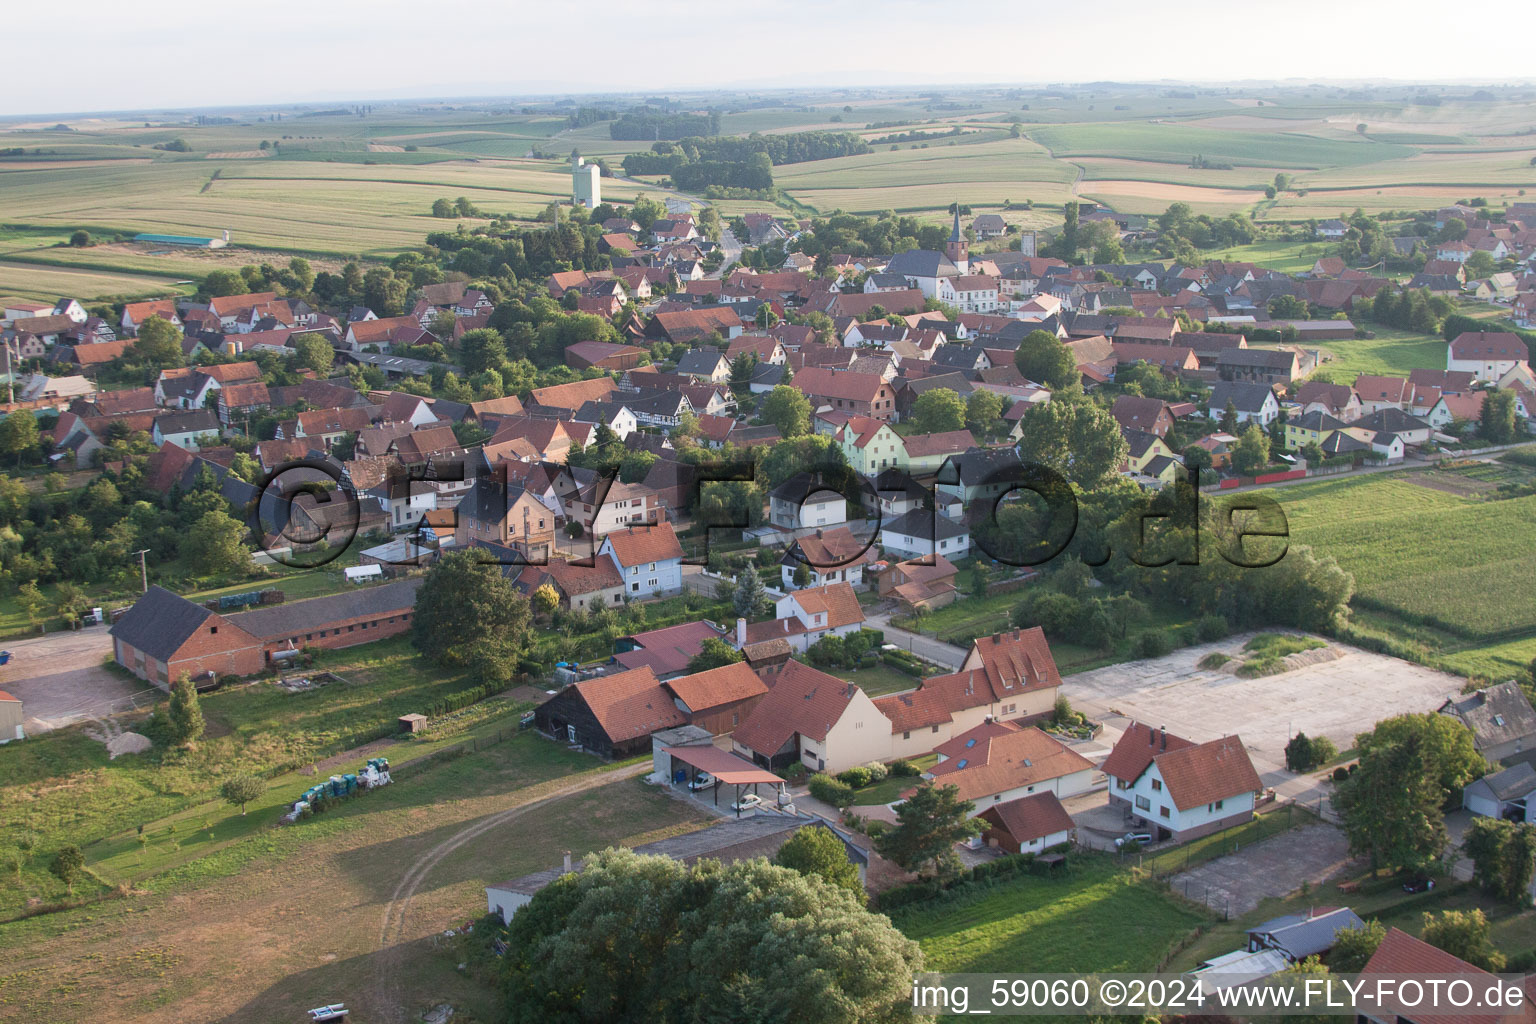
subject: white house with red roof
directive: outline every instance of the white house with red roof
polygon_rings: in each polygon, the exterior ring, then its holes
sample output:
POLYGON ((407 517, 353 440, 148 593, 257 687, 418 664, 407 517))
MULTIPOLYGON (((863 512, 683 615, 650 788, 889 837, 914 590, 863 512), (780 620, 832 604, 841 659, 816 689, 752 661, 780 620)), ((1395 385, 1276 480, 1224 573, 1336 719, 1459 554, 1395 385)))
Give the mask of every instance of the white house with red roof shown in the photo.
POLYGON ((940 786, 956 785, 961 799, 973 802, 972 817, 1002 803, 1045 792, 1062 798, 1081 794, 1091 788, 1094 763, 1044 732, 1015 721, 985 721, 933 749, 940 759, 922 776, 940 786))
POLYGON ((1101 767, 1109 779, 1110 806, 1123 806, 1145 821, 1159 839, 1174 837, 1183 841, 1250 820, 1263 785, 1239 737, 1227 736, 1199 744, 1134 721, 1125 731, 1101 767))
POLYGON ((775 602, 775 619, 749 624, 743 619, 737 619, 737 646, 741 647, 779 638, 787 640, 793 650, 803 652, 825 636, 845 636, 862 628, 865 621, 863 610, 850 582, 838 582, 819 587, 809 587, 786 595, 775 602))
POLYGON ((1518 335, 1510 332, 1464 332, 1448 344, 1447 370, 1472 372, 1479 380, 1495 382, 1519 364, 1528 364, 1528 348, 1518 335))
POLYGON ((636 600, 682 589, 681 565, 684 554, 671 523, 662 523, 652 526, 631 527, 606 533, 597 556, 611 559, 624 581, 626 596, 636 600))

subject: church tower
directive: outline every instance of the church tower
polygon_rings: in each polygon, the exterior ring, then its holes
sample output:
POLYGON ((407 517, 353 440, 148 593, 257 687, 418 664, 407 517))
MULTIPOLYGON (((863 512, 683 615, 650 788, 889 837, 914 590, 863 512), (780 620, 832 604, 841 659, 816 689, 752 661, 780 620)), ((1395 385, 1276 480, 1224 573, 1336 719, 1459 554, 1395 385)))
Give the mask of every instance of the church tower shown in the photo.
POLYGON ((968 243, 962 231, 960 223, 959 204, 956 203, 951 236, 945 247, 945 254, 956 267, 961 275, 968 274, 968 243))

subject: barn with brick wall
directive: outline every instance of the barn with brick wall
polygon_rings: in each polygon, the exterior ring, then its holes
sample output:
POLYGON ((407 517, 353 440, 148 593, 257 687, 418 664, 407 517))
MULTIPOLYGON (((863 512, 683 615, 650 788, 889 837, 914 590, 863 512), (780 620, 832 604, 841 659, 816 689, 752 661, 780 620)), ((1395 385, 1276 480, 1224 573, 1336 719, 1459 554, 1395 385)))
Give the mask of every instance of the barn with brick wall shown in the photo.
POLYGON ((201 684, 223 675, 250 675, 268 666, 274 653, 306 647, 343 648, 393 636, 409 628, 420 579, 408 579, 306 600, 267 606, 237 614, 222 615, 159 587, 151 587, 112 628, 115 661, 136 675, 166 690, 183 672, 201 684))

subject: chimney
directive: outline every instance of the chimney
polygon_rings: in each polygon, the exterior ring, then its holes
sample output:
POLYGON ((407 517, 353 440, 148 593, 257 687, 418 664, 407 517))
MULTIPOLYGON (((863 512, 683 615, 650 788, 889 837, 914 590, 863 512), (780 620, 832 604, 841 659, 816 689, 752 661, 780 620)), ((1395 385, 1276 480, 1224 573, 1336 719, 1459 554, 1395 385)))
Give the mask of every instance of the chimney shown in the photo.
POLYGON ((572 865, 571 852, 567 850, 563 855, 563 872, 567 874, 572 873, 572 865))
POLYGON ((1161 749, 1166 750, 1167 748, 1167 737, 1166 726, 1162 726, 1160 729, 1161 741, 1161 749))
POLYGON ((1149 738, 1149 746, 1155 747, 1157 742, 1157 733, 1148 726, 1149 738))
POLYGON ((824 528, 818 527, 815 534, 817 539, 824 539, 824 528))
POLYGON ((1018 642, 1021 638, 1021 631, 1019 628, 1015 628, 1014 633, 1014 640, 1018 642))
POLYGON ((736 641, 739 648, 746 645, 746 632, 747 622, 745 618, 738 617, 736 624, 736 641))

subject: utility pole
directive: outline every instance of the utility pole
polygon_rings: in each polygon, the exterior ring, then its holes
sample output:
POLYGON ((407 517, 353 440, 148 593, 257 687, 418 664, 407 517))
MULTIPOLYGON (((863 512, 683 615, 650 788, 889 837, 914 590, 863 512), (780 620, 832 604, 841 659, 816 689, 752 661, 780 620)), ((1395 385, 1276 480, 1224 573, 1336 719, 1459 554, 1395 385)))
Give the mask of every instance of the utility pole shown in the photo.
POLYGON ((139 557, 141 565, 141 572, 142 592, 147 593, 147 570, 145 561, 145 557, 149 549, 143 549, 133 553, 139 557))

